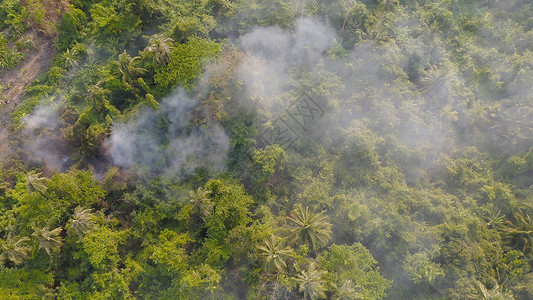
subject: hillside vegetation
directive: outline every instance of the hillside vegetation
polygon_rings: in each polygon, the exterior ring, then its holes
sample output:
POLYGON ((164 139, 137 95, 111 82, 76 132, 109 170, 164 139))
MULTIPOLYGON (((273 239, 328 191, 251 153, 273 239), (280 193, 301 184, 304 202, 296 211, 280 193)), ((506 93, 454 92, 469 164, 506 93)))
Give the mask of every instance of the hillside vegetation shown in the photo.
MULTIPOLYGON (((533 299, 533 2, 526 0, 75 0, 67 1, 5 0, 0 3, 0 77, 10 71, 31 83, 22 87, 16 107, 6 106, 10 97, 3 100, 5 130, 0 137, 0 299, 533 299), (53 60, 36 79, 24 76, 24 58, 46 46, 30 41, 33 36, 54 42, 53 60)), ((12 87, 0 82, 0 93, 12 87)))

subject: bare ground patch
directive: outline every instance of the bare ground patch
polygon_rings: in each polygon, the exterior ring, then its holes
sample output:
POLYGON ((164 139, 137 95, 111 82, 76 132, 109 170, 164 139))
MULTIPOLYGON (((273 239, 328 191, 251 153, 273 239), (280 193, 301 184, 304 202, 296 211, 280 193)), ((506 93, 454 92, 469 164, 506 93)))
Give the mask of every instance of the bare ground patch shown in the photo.
POLYGON ((20 102, 25 92, 27 86, 48 69, 57 53, 51 38, 44 34, 40 34, 30 31, 29 35, 36 49, 29 51, 26 57, 15 69, 5 70, 0 74, 0 83, 5 87, 0 94, 0 159, 6 156, 9 151, 8 140, 9 131, 8 130, 11 123, 10 113, 20 102))

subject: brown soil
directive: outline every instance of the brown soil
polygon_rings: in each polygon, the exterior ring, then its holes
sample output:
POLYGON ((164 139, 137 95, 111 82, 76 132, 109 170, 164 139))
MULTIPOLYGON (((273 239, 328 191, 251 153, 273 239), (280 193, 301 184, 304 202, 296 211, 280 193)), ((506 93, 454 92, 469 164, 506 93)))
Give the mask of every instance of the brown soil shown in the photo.
POLYGON ((25 59, 14 69, 10 70, 4 70, 0 75, 0 84, 4 85, 4 90, 0 94, 0 159, 6 156, 8 152, 8 141, 9 127, 11 123, 11 119, 10 114, 15 107, 19 104, 24 94, 26 87, 40 75, 48 69, 57 53, 51 38, 44 34, 40 34, 30 31, 29 35, 36 48, 28 52, 25 59))
POLYGON ((9 144, 9 127, 11 124, 11 119, 10 115, 13 110, 20 102, 25 92, 26 87, 36 79, 41 74, 48 69, 57 53, 53 44, 53 40, 57 33, 56 26, 60 21, 65 11, 67 11, 70 4, 68 0, 22 0, 30 12, 30 17, 27 21, 30 28, 22 38, 29 36, 32 41, 35 48, 27 53, 25 58, 15 69, 9 70, 0 70, 0 84, 5 87, 0 93, 0 160, 10 153, 9 144), (37 20, 34 19, 43 9, 45 13, 43 19, 37 20))

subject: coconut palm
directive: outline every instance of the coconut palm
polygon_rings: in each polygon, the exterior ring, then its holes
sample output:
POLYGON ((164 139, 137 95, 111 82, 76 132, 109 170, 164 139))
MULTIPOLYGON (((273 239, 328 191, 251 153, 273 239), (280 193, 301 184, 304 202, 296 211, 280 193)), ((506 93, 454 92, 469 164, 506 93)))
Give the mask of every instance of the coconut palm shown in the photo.
POLYGON ((493 120, 494 125, 490 129, 496 133, 500 141, 499 147, 506 145, 512 147, 516 147, 522 144, 530 145, 533 140, 533 125, 530 120, 533 116, 533 109, 526 105, 517 105, 515 106, 504 110, 500 109, 494 113, 493 120))
POLYGON ((47 179, 48 178, 40 176, 43 174, 41 172, 37 172, 33 170, 33 171, 28 172, 26 175, 26 187, 29 193, 36 191, 41 193, 45 192, 47 188, 46 185, 47 179))
POLYGON ((80 57, 80 52, 76 49, 66 49, 66 50, 61 56, 61 60, 63 61, 63 65, 65 69, 77 67, 78 65, 78 61, 80 57))
POLYGON ((399 3, 399 0, 382 0, 378 5, 378 10, 382 13, 386 13, 394 11, 396 7, 399 3))
POLYGON ((297 276, 296 281, 299 287, 299 292, 303 293, 305 299, 315 300, 316 299, 322 299, 326 298, 325 291, 325 282, 326 282, 324 278, 327 272, 317 268, 316 264, 313 262, 309 264, 309 265, 307 270, 302 270, 297 276))
POLYGON ((207 190, 200 186, 196 192, 192 191, 190 193, 191 198, 190 202, 192 206, 192 213, 198 214, 205 223, 205 218, 211 214, 213 210, 214 206, 214 202, 209 198, 211 191, 207 190))
POLYGON ((31 248, 27 243, 31 240, 27 237, 23 237, 21 238, 14 236, 10 232, 5 240, 0 240, 0 262, 3 262, 7 260, 11 261, 17 265, 21 265, 29 255, 31 248))
POLYGON ((290 247, 283 245, 283 240, 280 238, 273 235, 263 241, 257 248, 259 250, 260 254, 264 261, 265 269, 269 270, 275 270, 281 272, 287 265, 287 260, 293 256, 294 252, 290 247))
POLYGON ((37 240, 39 244, 39 249, 44 249, 48 255, 50 255, 50 251, 59 252, 62 245, 62 238, 60 234, 63 229, 64 228, 60 227, 50 230, 45 227, 41 229, 39 228, 35 228, 33 235, 37 240))
POLYGON ((476 138, 480 130, 485 129, 490 125, 496 115, 495 116, 495 112, 499 109, 497 105, 488 105, 480 100, 476 100, 478 101, 473 102, 468 112, 470 119, 470 124, 472 128, 472 133, 474 138, 476 138))
POLYGON ((144 74, 147 70, 138 66, 142 58, 139 56, 132 57, 124 51, 119 57, 118 61, 114 64, 118 66, 118 70, 121 75, 123 84, 129 88, 133 87, 129 84, 135 79, 144 74))
POLYGON ((344 13, 343 22, 341 30, 341 38, 343 38, 346 25, 347 22, 349 17, 352 12, 353 8, 357 2, 355 1, 357 0, 347 0, 343 2, 344 6, 344 13))
POLYGON ((145 49, 145 53, 149 53, 153 55, 153 62, 152 62, 154 66, 159 65, 167 65, 170 60, 170 53, 172 52, 174 40, 171 38, 164 38, 163 36, 159 36, 154 39, 152 44, 145 49))
POLYGON ((499 212, 493 211, 488 212, 486 217, 487 221, 486 224, 489 228, 497 228, 495 229, 501 228, 505 221, 505 215, 501 215, 501 210, 497 210, 499 212))
POLYGON ((336 288, 336 291, 332 298, 332 299, 337 300, 350 300, 361 299, 361 294, 356 290, 354 285, 352 281, 350 280, 346 280, 341 286, 336 288))
POLYGON ((382 42, 388 39, 389 35, 387 29, 387 27, 382 25, 379 21, 374 24, 366 24, 365 27, 365 31, 359 30, 358 31, 359 35, 360 34, 362 39, 377 42, 382 42))
POLYGON ((315 250, 326 245, 331 238, 332 231, 331 230, 331 224, 327 221, 326 210, 316 214, 310 211, 308 206, 304 209, 300 203, 291 213, 287 218, 292 224, 291 233, 295 239, 303 243, 308 243, 314 251, 315 250))
POLYGON ((521 209, 515 212, 513 217, 514 221, 506 220, 504 225, 501 230, 503 235, 503 239, 507 246, 513 249, 519 250, 526 255, 533 255, 533 220, 530 215, 525 215, 521 209))
POLYGON ((92 209, 85 209, 80 206, 75 208, 73 217, 70 222, 67 226, 67 230, 68 234, 76 234, 80 239, 84 236, 86 232, 93 228, 95 224, 93 220, 93 214, 91 213, 92 209))
POLYGON ((503 290, 503 287, 496 284, 493 288, 489 290, 485 285, 480 282, 477 282, 477 289, 475 294, 471 294, 467 296, 467 299, 491 300, 515 300, 511 292, 503 290))
POLYGON ((434 65, 430 65, 428 69, 423 71, 420 80, 421 84, 422 82, 422 87, 420 91, 423 93, 438 92, 438 88, 446 84, 445 82, 446 78, 445 74, 442 69, 434 65))

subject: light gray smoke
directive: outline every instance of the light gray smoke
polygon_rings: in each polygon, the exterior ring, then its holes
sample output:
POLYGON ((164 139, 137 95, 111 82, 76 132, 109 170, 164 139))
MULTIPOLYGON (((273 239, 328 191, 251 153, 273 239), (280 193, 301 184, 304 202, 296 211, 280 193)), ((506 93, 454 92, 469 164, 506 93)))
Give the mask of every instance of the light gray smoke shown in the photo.
POLYGON ((229 139, 222 128, 216 124, 197 126, 191 124, 190 110, 196 105, 196 101, 187 96, 184 91, 180 90, 176 94, 166 98, 162 102, 160 108, 156 111, 150 108, 145 108, 139 111, 134 117, 127 121, 113 126, 112 133, 106 144, 107 149, 115 165, 127 169, 133 169, 137 172, 146 173, 164 173, 168 175, 189 175, 197 168, 202 167, 214 171, 222 171, 225 166, 225 161, 229 145, 229 139), (164 124, 163 120, 169 123, 164 124))
POLYGON ((61 137, 59 130, 59 121, 56 112, 51 106, 45 105, 40 105, 35 108, 32 114, 25 116, 23 119, 25 126, 24 132, 28 137, 25 142, 31 154, 30 158, 45 164, 47 168, 54 169, 62 171, 66 169, 70 163, 70 158, 67 152, 65 142, 61 137))

